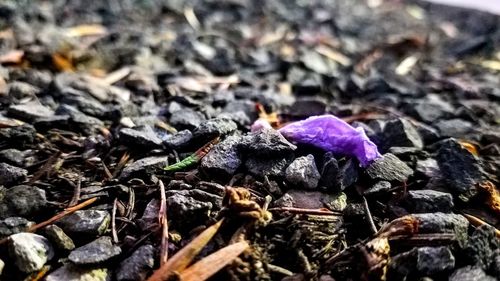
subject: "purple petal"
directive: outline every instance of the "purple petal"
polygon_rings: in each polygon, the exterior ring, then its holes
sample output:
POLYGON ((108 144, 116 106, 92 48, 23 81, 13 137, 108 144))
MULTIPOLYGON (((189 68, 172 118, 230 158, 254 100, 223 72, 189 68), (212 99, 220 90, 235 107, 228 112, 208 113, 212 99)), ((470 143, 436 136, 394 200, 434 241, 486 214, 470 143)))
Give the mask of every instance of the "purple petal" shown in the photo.
POLYGON ((332 115, 323 115, 319 116, 314 116, 304 120, 292 123, 283 127, 279 131, 288 139, 300 143, 310 144, 328 151, 340 154, 354 156, 358 159, 362 166, 367 166, 370 162, 382 156, 377 149, 377 147, 367 136, 362 128, 354 128, 344 121, 332 115))

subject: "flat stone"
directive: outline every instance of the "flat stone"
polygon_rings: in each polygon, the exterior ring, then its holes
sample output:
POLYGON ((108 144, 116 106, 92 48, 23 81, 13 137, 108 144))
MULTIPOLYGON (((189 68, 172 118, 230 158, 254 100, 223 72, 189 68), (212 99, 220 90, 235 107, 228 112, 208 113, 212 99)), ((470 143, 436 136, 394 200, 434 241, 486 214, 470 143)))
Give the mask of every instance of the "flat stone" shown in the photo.
POLYGON ((454 139, 449 139, 444 141, 437 153, 437 160, 441 175, 451 193, 466 202, 478 192, 474 186, 482 180, 482 173, 478 161, 474 155, 464 148, 454 139))
POLYGON ((240 145, 242 150, 248 153, 255 155, 280 155, 287 154, 293 152, 297 147, 286 140, 282 134, 273 129, 265 128, 257 132, 253 132, 246 135, 241 139, 240 145))
POLYGON ((419 233, 450 233, 455 234, 456 238, 459 243, 463 245, 468 238, 468 232, 467 232, 469 224, 468 220, 464 217, 460 215, 456 214, 451 214, 436 212, 437 213, 432 213, 412 214, 412 216, 416 218, 418 222, 419 228, 419 233))
POLYGON ((10 164, 18 167, 22 167, 24 164, 24 159, 26 155, 26 153, 17 149, 11 148, 0 151, 0 161, 4 161, 10 164))
POLYGON ((199 126, 206 119, 201 113, 190 108, 185 107, 172 113, 172 115, 169 120, 169 123, 176 128, 180 128, 193 129, 199 126))
POLYGON ((38 118, 49 117, 54 115, 54 111, 47 107, 37 102, 30 102, 28 103, 15 105, 11 105, 8 110, 8 115, 17 118, 24 121, 33 121, 38 118))
POLYGON ((56 225, 53 224, 46 227, 45 228, 45 234, 48 239, 60 250, 66 251, 70 251, 74 249, 75 245, 73 241, 61 228, 56 225))
POLYGON ((107 211, 97 210, 79 210, 70 215, 59 220, 57 223, 65 232, 71 235, 79 235, 95 237, 104 233, 108 227, 111 219, 110 215, 107 211))
POLYGON ((8 243, 9 254, 14 261, 18 269, 23 272, 28 273, 34 272, 39 270, 54 256, 54 252, 50 243, 45 237, 31 233, 20 233, 9 236, 8 243))
POLYGON ((9 217, 0 221, 0 239, 4 238, 13 234, 16 234, 21 232, 25 232, 31 227, 36 224, 35 223, 24 218, 20 217, 9 217))
POLYGON ((154 265, 155 249, 152 245, 143 245, 136 250, 131 256, 121 262, 117 269, 116 274, 116 279, 119 281, 138 281, 145 280, 149 273, 153 269, 154 265))
POLYGON ((249 155, 246 160, 244 164, 247 170, 252 174, 258 177, 262 178, 265 176, 284 176, 286 167, 294 160, 292 155, 288 157, 284 158, 280 156, 272 158, 268 158, 249 155))
POLYGON ((292 189, 288 191, 280 198, 274 202, 274 205, 278 207, 291 207, 309 209, 318 209, 327 207, 332 210, 337 211, 342 211, 346 208, 347 204, 347 196, 343 193, 332 194, 315 191, 309 191, 292 189))
POLYGON ((417 160, 415 171, 420 174, 425 176, 429 178, 431 178, 439 174, 439 167, 438 163, 435 159, 431 158, 427 158, 429 159, 421 160, 417 160))
POLYGON ((404 205, 410 212, 423 213, 440 212, 447 213, 451 212, 454 205, 453 203, 453 199, 450 193, 448 193, 432 190, 411 190, 407 192, 407 196, 404 201, 404 205))
POLYGON ((389 194, 388 193, 392 187, 390 182, 386 181, 379 181, 362 193, 366 196, 370 196, 383 195, 389 194))
POLYGON ((452 119, 448 120, 441 120, 434 124, 434 127, 438 129, 439 132, 442 137, 465 138, 474 131, 474 125, 470 122, 460 119, 452 119))
POLYGON ((193 137, 198 140, 203 141, 207 141, 212 139, 217 136, 223 136, 229 134, 237 129, 237 124, 233 121, 229 119, 225 118, 213 118, 215 119, 210 119, 203 122, 193 131, 193 137))
POLYGON ((423 146, 423 142, 421 137, 416 129, 408 120, 401 118, 387 122, 383 130, 383 150, 387 150, 391 147, 413 147, 421 149, 423 146))
POLYGON ((498 280, 494 277, 487 275, 485 271, 481 268, 477 266, 466 266, 455 270, 451 275, 448 280, 451 281, 495 281, 498 280))
POLYGON ((4 197, 0 201, 0 218, 12 217, 17 216, 25 217, 29 217, 33 216, 44 209, 48 203, 46 198, 45 191, 39 188, 33 186, 23 185, 19 185, 8 189, 4 197))
POLYGON ((10 186, 21 182, 25 180, 27 176, 28 172, 27 170, 10 165, 6 163, 0 163, 0 185, 10 186))
POLYGON ((48 281, 111 281, 112 278, 110 270, 103 268, 87 268, 89 267, 81 268, 76 266, 69 263, 59 268, 48 275, 45 280, 48 281))
POLYGON ((314 189, 317 187, 319 180, 321 176, 316 166, 313 155, 309 154, 309 155, 297 158, 287 167, 286 172, 286 179, 291 185, 302 188, 309 189, 314 189))
POLYGON ((215 177, 224 178, 228 178, 233 175, 240 166, 241 166, 242 162, 238 147, 241 137, 237 136, 229 136, 224 140, 220 143, 216 145, 210 150, 206 156, 202 158, 200 166, 203 171, 207 174, 213 175, 215 177))
POLYGON ((120 141, 125 144, 132 147, 147 149, 153 149, 162 147, 162 141, 150 126, 140 126, 133 128, 122 128, 119 133, 120 141))
POLYGON ((56 110, 56 115, 66 116, 70 117, 68 121, 69 125, 71 126, 73 130, 77 130, 87 134, 91 134, 97 131, 105 125, 101 120, 91 116, 89 116, 83 113, 76 108, 72 106, 65 104, 61 104, 56 110))
POLYGON ((151 156, 153 157, 148 157, 140 159, 125 167, 122 171, 120 175, 120 179, 127 179, 133 176, 140 174, 149 173, 153 173, 158 170, 163 168, 169 164, 168 160, 168 156, 151 156))
POLYGON ((366 172, 372 180, 376 180, 395 181, 402 182, 407 180, 409 176, 413 174, 413 170, 391 153, 386 153, 380 158, 376 160, 367 167, 366 172))
POLYGON ((189 130, 183 130, 171 135, 166 136, 168 137, 162 138, 164 144, 169 147, 173 149, 180 149, 188 145, 191 140, 192 140, 193 136, 191 131, 189 130))
POLYGON ((120 254, 121 252, 121 248, 112 244, 111 237, 103 236, 85 245, 75 249, 69 254, 68 259, 75 264, 80 265, 99 264, 107 261, 120 254))

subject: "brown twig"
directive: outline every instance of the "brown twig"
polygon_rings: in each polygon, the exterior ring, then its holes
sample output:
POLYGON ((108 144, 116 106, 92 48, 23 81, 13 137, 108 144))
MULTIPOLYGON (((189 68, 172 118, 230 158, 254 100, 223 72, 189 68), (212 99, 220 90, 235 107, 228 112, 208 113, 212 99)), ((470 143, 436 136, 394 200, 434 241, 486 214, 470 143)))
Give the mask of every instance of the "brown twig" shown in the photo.
POLYGON ((484 221, 474 216, 469 214, 463 213, 463 216, 467 218, 472 225, 476 226, 487 225, 494 228, 495 229, 495 233, 498 239, 499 237, 500 239, 500 230, 497 229, 491 225, 484 221))
POLYGON ((378 231, 373 220, 373 218, 370 211, 368 203, 365 196, 363 196, 363 202, 367 218, 369 224, 372 232, 374 234, 376 234, 378 231))
MULTIPOLYGON (((72 207, 66 209, 47 220, 38 224, 34 225, 27 230, 26 232, 34 232, 39 229, 51 224, 52 224, 57 221, 64 217, 77 211, 95 202, 98 198, 99 197, 94 197, 72 207)), ((0 240, 0 245, 6 242, 8 238, 3 238, 5 239, 0 240)))
POLYGON ((80 199, 81 187, 81 174, 78 179, 78 181, 75 187, 73 196, 71 200, 68 205, 68 208, 76 205, 80 199))
POLYGON ((30 180, 29 183, 31 184, 35 182, 43 176, 44 174, 49 172, 62 154, 62 153, 63 152, 59 151, 54 154, 55 155, 50 156, 46 162, 33 176, 30 180))
POLYGON ((160 179, 159 181, 160 193, 160 199, 159 222, 162 227, 161 247, 160 254, 160 266, 164 265, 167 262, 168 258, 168 229, 167 212, 166 199, 165 188, 163 183, 160 179))

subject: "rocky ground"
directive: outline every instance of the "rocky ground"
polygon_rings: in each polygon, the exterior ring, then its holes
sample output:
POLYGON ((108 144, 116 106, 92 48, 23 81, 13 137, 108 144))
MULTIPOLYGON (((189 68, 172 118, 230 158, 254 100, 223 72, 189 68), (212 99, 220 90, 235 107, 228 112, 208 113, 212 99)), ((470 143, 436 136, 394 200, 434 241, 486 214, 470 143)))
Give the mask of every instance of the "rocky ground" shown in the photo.
POLYGON ((499 191, 500 143, 500 17, 494 15, 414 1, 315 0, 311 1, 176 0, 70 1, 1 1, 0 12, 0 280, 9 280, 227 280, 500 280, 500 195, 499 191), (335 153, 285 138, 277 129, 294 121, 330 113, 363 130, 383 155, 364 167, 349 152, 335 153), (251 132, 251 125, 259 118, 275 127, 251 132), (164 169, 199 151, 188 166, 164 169))

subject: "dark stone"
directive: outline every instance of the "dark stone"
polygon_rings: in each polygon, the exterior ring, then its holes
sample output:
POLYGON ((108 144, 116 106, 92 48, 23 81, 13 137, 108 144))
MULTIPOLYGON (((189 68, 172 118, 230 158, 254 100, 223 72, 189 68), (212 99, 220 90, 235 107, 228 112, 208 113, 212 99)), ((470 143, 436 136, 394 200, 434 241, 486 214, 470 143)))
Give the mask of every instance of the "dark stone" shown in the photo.
POLYGON ((69 88, 69 89, 65 91, 63 97, 62 102, 66 104, 74 106, 83 113, 92 116, 99 118, 106 118, 109 114, 110 109, 105 106, 100 102, 87 94, 80 91, 69 88))
POLYGON ((242 151, 249 153, 253 155, 280 155, 289 153, 293 152, 296 148, 296 146, 292 144, 287 140, 277 130, 265 128, 257 132, 253 132, 246 135, 241 139, 240 145, 242 151))
POLYGON ((497 249, 494 254, 494 258, 491 267, 492 274, 499 280, 500 280, 500 249, 497 249))
POLYGON ((26 153, 22 151, 12 148, 11 149, 7 149, 0 151, 0 161, 4 161, 8 163, 9 164, 16 166, 21 167, 24 165, 24 158, 26 155, 26 153))
POLYGON ((10 186, 21 182, 25 180, 27 176, 28 172, 28 171, 22 168, 20 168, 4 163, 0 163, 0 185, 10 186))
POLYGON ((300 117, 306 117, 320 115, 325 114, 326 110, 326 104, 324 101, 316 99, 300 99, 295 102, 287 111, 289 115, 300 117))
POLYGON ((48 203, 46 198, 45 191, 36 187, 32 186, 24 185, 19 185, 11 188, 7 190, 4 195, 2 199, 0 195, 0 218, 4 218, 16 216, 27 217, 31 217, 35 215, 39 212, 45 209, 48 203))
POLYGON ((268 158, 249 155, 244 164, 247 170, 252 174, 258 177, 263 178, 266 176, 276 177, 279 176, 284 176, 286 167, 293 161, 293 155, 283 159, 283 156, 279 156, 272 158, 268 158))
POLYGON ((363 193, 366 197, 371 196, 383 195, 388 194, 392 187, 390 182, 386 181, 380 181, 376 183, 371 187, 369 188, 363 193))
POLYGON ((194 130, 193 135, 194 138, 201 141, 205 141, 205 142, 214 138, 217 136, 223 136, 229 134, 237 129, 237 124, 233 121, 229 119, 225 118, 216 118, 208 120, 203 122, 194 130))
POLYGON ((227 103, 223 110, 223 113, 219 117, 223 115, 228 116, 232 120, 242 126, 250 125, 252 121, 258 118, 257 110, 253 101, 247 100, 234 100, 227 103))
POLYGON ((419 226, 419 233, 451 233, 455 235, 458 242, 462 245, 467 241, 468 237, 468 229, 469 223, 467 219, 461 215, 436 212, 434 213, 412 214, 413 217, 416 218, 419 226))
POLYGON ((172 113, 172 115, 169 120, 169 123, 177 128, 180 128, 193 129, 199 126, 205 119, 205 117, 198 111, 196 111, 190 108, 183 108, 180 110, 178 110, 172 113))
POLYGON ((146 207, 141 218, 137 219, 137 223, 140 229, 144 231, 151 229, 158 224, 158 217, 159 213, 158 211, 160 207, 160 201, 157 199, 152 199, 146 206, 146 207))
POLYGON ((451 119, 449 120, 441 120, 434 124, 434 125, 439 131, 441 137, 465 138, 474 131, 474 125, 467 121, 460 119, 451 119))
POLYGON ((383 130, 383 143, 382 150, 386 151, 391 147, 413 147, 421 149, 423 146, 423 142, 421 137, 416 129, 407 119, 398 119, 387 122, 383 130))
POLYGON ((440 246, 442 247, 425 247, 415 248, 411 251, 399 254, 392 257, 389 267, 389 275, 391 279, 398 280, 406 279, 410 275, 414 276, 415 274, 419 276, 431 276, 440 273, 447 273, 455 267, 455 259, 448 247, 440 246))
POLYGON ((422 121, 427 123, 431 123, 436 121, 440 119, 446 119, 452 116, 454 109, 449 103, 442 100, 438 97, 434 95, 427 95, 428 100, 419 101, 419 102, 408 105, 407 110, 409 114, 417 118, 422 121))
POLYGON ((15 144, 18 149, 34 142, 37 133, 35 129, 32 125, 28 124, 24 124, 22 125, 9 128, 5 128, 0 130, 0 137, 3 141, 8 142, 12 144, 15 144))
POLYGON ((156 134, 153 129, 149 126, 139 126, 141 127, 129 128, 121 128, 119 135, 120 141, 128 146, 137 148, 150 149, 162 148, 162 141, 156 134))
POLYGON ((9 96, 18 99, 20 99, 28 97, 36 97, 37 94, 40 93, 40 89, 37 87, 32 85, 25 82, 17 81, 12 81, 9 85, 9 96))
POLYGON ((60 228, 57 225, 53 224, 44 228, 45 234, 50 241, 60 250, 66 251, 70 251, 74 249, 75 245, 72 239, 60 228))
POLYGON ((103 236, 85 245, 75 249, 69 254, 68 259, 72 262, 77 265, 90 265, 97 264, 105 262, 122 253, 120 247, 113 245, 111 238, 106 236, 103 236))
POLYGON ((221 196, 204 191, 196 189, 192 189, 188 190, 170 190, 166 191, 166 196, 168 197, 176 195, 179 195, 187 197, 206 203, 211 203, 212 205, 212 210, 216 210, 221 208, 222 206, 222 201, 223 197, 221 196))
POLYGON ((359 175, 357 163, 352 159, 348 159, 342 166, 339 171, 339 172, 337 180, 337 185, 339 189, 343 191, 344 190, 352 185, 356 182, 357 182, 359 175))
POLYGON ((200 201, 188 196, 182 195, 181 193, 177 193, 167 198, 168 212, 168 216, 171 218, 176 218, 177 226, 179 228, 187 230, 193 227, 205 222, 209 217, 210 212, 213 206, 212 203, 208 202, 200 201))
POLYGON ((183 130, 171 135, 169 135, 164 138, 163 139, 163 143, 167 146, 173 149, 180 149, 186 147, 192 139, 193 137, 191 131, 187 130, 183 130))
POLYGON ((422 123, 416 123, 415 126, 425 145, 426 144, 431 144, 439 140, 441 136, 440 135, 437 129, 434 128, 428 125, 426 125, 422 123))
POLYGON ((120 175, 120 179, 124 180, 136 175, 148 173, 153 173, 158 170, 168 166, 168 156, 151 156, 153 157, 148 157, 140 159, 125 167, 122 171, 120 175))
POLYGON ((238 149, 241 137, 237 136, 229 136, 224 140, 220 143, 214 146, 205 157, 203 157, 201 161, 200 168, 207 174, 213 175, 214 177, 227 178, 233 175, 242 163, 238 149))
POLYGON ((155 249, 152 245, 143 245, 136 250, 131 256, 121 262, 117 269, 116 274, 116 279, 119 281, 140 281, 145 280, 148 275, 154 267, 155 249))
POLYGON ((337 161, 331 152, 326 152, 323 157, 323 165, 320 173, 321 177, 319 182, 319 186, 327 190, 334 190, 338 185, 339 170, 339 166, 337 161))
POLYGON ((421 175, 423 175, 429 178, 431 178, 439 174, 439 168, 438 163, 435 159, 431 158, 427 158, 429 159, 422 160, 418 160, 416 165, 415 172, 421 175))
POLYGON ((489 269, 490 265, 494 262, 495 257, 495 253, 500 247, 500 240, 496 237, 494 228, 486 225, 484 225, 475 229, 475 230, 469 238, 465 246, 462 251, 460 256, 462 261, 463 261, 467 264, 476 265, 480 267, 485 270, 489 269))
POLYGON ((297 190, 293 189, 288 191, 280 198, 274 202, 274 206, 279 207, 291 207, 307 209, 318 209, 322 208, 327 207, 332 210, 337 211, 343 211, 347 204, 347 197, 344 193, 332 194, 322 193, 324 192, 313 191, 297 190))
POLYGON ((54 115, 49 117, 39 118, 35 121, 33 123, 37 130, 42 131, 47 131, 53 128, 65 129, 69 129, 70 127, 71 117, 68 115, 54 115))
POLYGON ((367 167, 366 172, 372 180, 376 180, 395 181, 402 182, 407 180, 409 176, 413 174, 413 170, 391 153, 386 153, 380 158, 376 160, 367 167))
POLYGON ((404 205, 408 211, 418 213, 426 213, 437 212, 450 213, 454 205, 453 200, 451 194, 433 190, 411 190, 407 192, 407 196, 404 201, 404 205))
POLYGON ((286 179, 291 185, 301 188, 310 189, 314 189, 317 187, 319 180, 321 176, 319 173, 315 163, 313 155, 309 154, 309 155, 301 157, 296 158, 287 168, 285 173, 286 179))
POLYGON ((455 270, 451 275, 448 280, 451 281, 493 281, 497 280, 497 279, 491 276, 487 275, 485 271, 479 267, 477 266, 466 266, 455 270))
POLYGON ((11 116, 28 122, 36 120, 38 118, 49 117, 54 115, 54 111, 47 107, 36 102, 31 102, 23 104, 15 105, 11 105, 8 110, 8 114, 11 116))
POLYGON ((61 227, 64 231, 64 232, 74 236, 95 237, 104 233, 108 227, 111 219, 110 215, 107 211, 97 210, 79 210, 70 215, 61 219, 56 224, 61 227))
POLYGON ((453 195, 458 196, 462 201, 467 201, 478 192, 477 191, 474 186, 482 180, 482 176, 481 169, 475 156, 466 149, 461 146, 455 139, 446 139, 442 144, 437 153, 437 160, 439 168, 441 172, 441 176, 444 180, 448 188, 453 195))
POLYGON ((24 218, 20 217, 10 217, 3 220, 0 220, 0 239, 1 239, 16 233, 25 232, 31 227, 36 224, 35 223, 24 218))
POLYGON ((56 110, 56 115, 69 116, 69 124, 73 130, 77 130, 82 132, 86 134, 91 134, 98 131, 100 128, 104 127, 104 123, 100 120, 96 118, 87 115, 81 112, 73 106, 62 104, 56 110))

